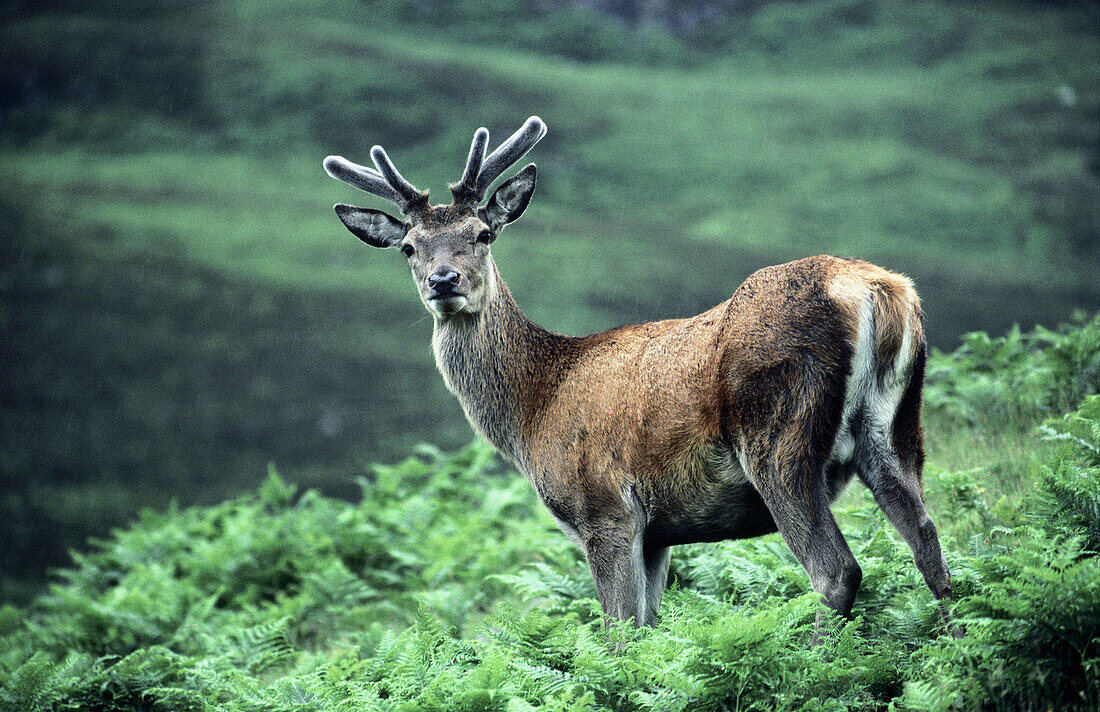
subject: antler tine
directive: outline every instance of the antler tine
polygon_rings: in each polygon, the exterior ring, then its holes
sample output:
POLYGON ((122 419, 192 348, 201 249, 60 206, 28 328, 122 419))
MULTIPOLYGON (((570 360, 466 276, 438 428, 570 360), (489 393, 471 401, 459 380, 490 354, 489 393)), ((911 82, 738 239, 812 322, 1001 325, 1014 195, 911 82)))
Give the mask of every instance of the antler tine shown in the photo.
POLYGON ((391 202, 404 210, 406 202, 390 185, 380 173, 371 168, 356 164, 340 156, 329 156, 324 159, 323 165, 326 172, 332 177, 391 202))
POLYGON ((382 147, 376 144, 371 148, 370 153, 373 161, 379 172, 386 181, 402 198, 406 206, 421 202, 426 202, 428 193, 419 191, 410 183, 402 177, 382 147))
POLYGON ((516 162, 544 136, 547 129, 543 121, 538 116, 530 116, 524 125, 506 140, 484 160, 479 174, 477 178, 475 189, 479 199, 483 197, 494 180, 498 177, 508 168, 516 162))
POLYGON ((482 127, 475 130, 466 166, 459 185, 472 190, 475 189, 478 176, 481 170, 489 137, 489 133, 486 128, 482 127))

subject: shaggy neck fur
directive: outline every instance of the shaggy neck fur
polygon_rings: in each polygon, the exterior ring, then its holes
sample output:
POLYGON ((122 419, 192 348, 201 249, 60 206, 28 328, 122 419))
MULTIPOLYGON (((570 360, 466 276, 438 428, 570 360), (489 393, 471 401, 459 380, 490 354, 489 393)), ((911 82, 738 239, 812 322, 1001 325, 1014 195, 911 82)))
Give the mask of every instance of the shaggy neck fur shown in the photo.
POLYGON ((457 396, 469 421, 478 433, 519 466, 524 467, 521 434, 536 418, 556 386, 568 362, 572 339, 549 332, 530 321, 518 307, 493 264, 491 278, 494 289, 485 309, 475 314, 459 314, 447 319, 434 319, 433 348, 437 364, 449 389, 457 396))

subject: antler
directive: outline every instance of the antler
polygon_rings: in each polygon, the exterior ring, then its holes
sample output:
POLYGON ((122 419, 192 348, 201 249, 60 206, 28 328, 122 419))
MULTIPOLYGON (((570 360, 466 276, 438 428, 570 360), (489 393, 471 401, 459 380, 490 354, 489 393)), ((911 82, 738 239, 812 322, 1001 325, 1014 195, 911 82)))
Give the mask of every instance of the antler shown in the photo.
POLYGON ((515 132, 487 157, 484 155, 489 136, 487 129, 483 127, 475 131, 467 163, 461 181, 451 187, 456 201, 481 202, 493 181, 531 149, 547 132, 546 124, 538 116, 530 116, 520 129, 515 132))
POLYGON ((325 170, 330 176, 396 204, 403 214, 420 209, 428 204, 428 193, 417 189, 402 177, 382 147, 377 145, 372 147, 370 153, 377 170, 356 164, 340 156, 327 156, 323 163, 325 170))
MULTIPOLYGON (((460 183, 450 186, 456 202, 477 203, 482 200, 491 184, 506 170, 523 156, 545 135, 547 127, 539 117, 531 116, 518 130, 486 157, 485 152, 489 137, 488 130, 482 127, 475 131, 466 166, 460 183)), ((327 156, 322 164, 330 176, 396 204, 403 214, 418 211, 428 206, 428 193, 417 189, 402 177, 382 147, 376 145, 369 150, 375 169, 356 164, 340 156, 327 156)))

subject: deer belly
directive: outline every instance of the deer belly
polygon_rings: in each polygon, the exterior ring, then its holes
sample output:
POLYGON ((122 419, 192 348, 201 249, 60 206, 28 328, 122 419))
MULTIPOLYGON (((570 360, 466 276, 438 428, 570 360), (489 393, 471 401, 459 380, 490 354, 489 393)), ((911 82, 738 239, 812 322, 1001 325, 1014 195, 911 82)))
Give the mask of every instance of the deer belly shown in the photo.
POLYGON ((645 533, 645 543, 655 546, 666 546, 698 542, 706 542, 753 537, 777 531, 774 520, 756 489, 746 479, 735 481, 711 479, 697 496, 652 507, 645 533))

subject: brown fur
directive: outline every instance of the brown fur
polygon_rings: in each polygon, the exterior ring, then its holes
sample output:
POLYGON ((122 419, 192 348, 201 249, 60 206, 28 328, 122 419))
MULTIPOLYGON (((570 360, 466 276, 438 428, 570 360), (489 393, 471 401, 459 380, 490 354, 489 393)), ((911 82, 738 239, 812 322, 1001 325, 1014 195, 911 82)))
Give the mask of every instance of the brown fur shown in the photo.
MULTIPOLYGON (((475 429, 521 469, 566 532, 584 548, 604 611, 611 617, 652 624, 664 588, 671 544, 754 536, 779 530, 828 606, 847 616, 862 576, 828 506, 856 472, 913 550, 917 564, 937 599, 950 596, 946 564, 919 490, 923 451, 919 407, 925 348, 920 303, 909 279, 858 260, 819 256, 762 269, 749 276, 727 301, 695 317, 624 326, 581 338, 553 334, 529 321, 514 302, 492 259, 489 246, 501 228, 521 215, 535 187, 533 164, 502 185, 482 209, 463 199, 450 206, 419 208, 404 225, 361 208, 338 207, 340 218, 369 245, 402 247, 424 302, 434 316, 433 348, 440 371, 475 429)), ((471 155, 485 144, 479 129, 471 155)))
MULTIPOLYGON (((826 425, 787 429, 775 434, 767 425, 776 419, 801 423, 818 418, 836 420, 848 351, 844 336, 855 328, 834 329, 838 309, 823 292, 821 279, 831 258, 813 258, 760 271, 749 278, 730 300, 694 318, 627 326, 579 339, 564 339, 558 342, 576 354, 569 369, 559 373, 553 395, 538 394, 547 406, 524 420, 526 458, 545 474, 583 470, 586 477, 570 489, 573 500, 605 499, 605 492, 621 492, 629 481, 636 483, 648 508, 661 512, 681 513, 717 486, 702 477, 714 452, 737 447, 773 461, 775 469, 787 476, 783 486, 795 494, 808 483, 793 480, 799 469, 790 465, 809 446, 823 459, 833 441, 826 425), (808 406, 830 372, 834 374, 829 412, 808 406), (811 375, 799 373, 798 361, 812 360, 811 375), (598 462, 600 467, 578 468, 578 464, 598 462)), ((578 500, 570 509, 587 509, 578 500)))
MULTIPOLYGON (((497 274, 497 298, 483 314, 437 323, 437 354, 440 366, 474 426, 525 471, 543 501, 593 558, 593 543, 617 541, 616 552, 637 532, 648 552, 673 544, 757 535, 788 526, 793 540, 813 540, 815 527, 837 528, 826 507, 841 485, 826 485, 823 474, 835 439, 858 328, 859 300, 872 294, 876 324, 876 357, 894 360, 909 328, 911 344, 924 353, 919 319, 905 319, 905 313, 919 315, 919 304, 908 280, 863 262, 820 256, 761 270, 749 277, 731 299, 695 317, 625 326, 585 337, 567 337, 547 332, 524 318, 497 274), (459 386, 455 372, 473 362, 488 376, 459 386), (503 403, 514 405, 514 430, 497 428, 503 403), (446 345, 463 332, 461 364, 454 362, 446 345), (491 339, 492 334, 507 334, 505 344, 491 339)), ((846 614, 860 577, 854 559, 836 574, 826 573, 851 556, 837 530, 838 550, 810 575, 829 603, 846 614)), ((892 435, 902 460, 918 471, 922 452, 919 419, 919 373, 914 372, 892 435)), ((609 614, 634 615, 629 605, 608 604, 609 614)))

